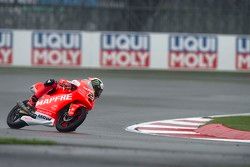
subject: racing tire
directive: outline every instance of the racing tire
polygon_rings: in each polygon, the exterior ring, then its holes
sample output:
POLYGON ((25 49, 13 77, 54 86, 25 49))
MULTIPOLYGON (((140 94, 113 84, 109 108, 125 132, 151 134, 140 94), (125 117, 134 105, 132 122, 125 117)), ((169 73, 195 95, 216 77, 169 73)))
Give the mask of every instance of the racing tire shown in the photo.
POLYGON ((83 123, 86 118, 87 114, 87 110, 86 112, 85 108, 81 108, 77 109, 76 114, 74 117, 70 117, 72 118, 68 121, 65 121, 65 117, 67 117, 67 115, 69 107, 65 107, 67 108, 62 109, 59 114, 56 123, 56 129, 60 132, 70 132, 74 131, 83 123))
MULTIPOLYGON (((26 126, 28 126, 28 124, 22 120, 19 119, 24 115, 20 113, 19 114, 19 109, 20 109, 18 105, 17 105, 13 107, 9 113, 7 117, 7 124, 10 128, 14 129, 18 129, 22 128, 26 126)), ((26 103, 27 103, 27 99, 26 101, 23 102, 26 103)))

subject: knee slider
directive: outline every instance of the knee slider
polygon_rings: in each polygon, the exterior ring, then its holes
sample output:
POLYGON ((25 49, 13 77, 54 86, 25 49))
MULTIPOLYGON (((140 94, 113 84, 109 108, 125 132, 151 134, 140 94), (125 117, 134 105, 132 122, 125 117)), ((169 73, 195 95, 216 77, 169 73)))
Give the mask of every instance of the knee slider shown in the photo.
POLYGON ((50 80, 45 81, 44 85, 47 86, 52 86, 57 82, 53 79, 48 79, 50 80))

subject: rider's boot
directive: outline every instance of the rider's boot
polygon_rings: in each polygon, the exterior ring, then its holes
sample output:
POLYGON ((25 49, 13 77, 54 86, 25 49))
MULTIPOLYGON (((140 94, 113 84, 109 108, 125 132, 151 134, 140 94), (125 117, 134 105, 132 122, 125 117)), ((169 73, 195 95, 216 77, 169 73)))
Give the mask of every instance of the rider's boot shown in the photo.
POLYGON ((32 99, 33 95, 28 101, 25 105, 25 103, 21 101, 17 102, 17 104, 21 109, 20 113, 28 115, 33 118, 35 119, 37 115, 35 113, 35 101, 34 103, 32 99))

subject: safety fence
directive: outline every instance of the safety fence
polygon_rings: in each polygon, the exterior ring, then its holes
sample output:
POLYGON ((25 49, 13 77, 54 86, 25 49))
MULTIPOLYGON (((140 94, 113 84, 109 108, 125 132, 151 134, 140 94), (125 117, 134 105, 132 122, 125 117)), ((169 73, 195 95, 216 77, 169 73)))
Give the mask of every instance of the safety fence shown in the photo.
POLYGON ((235 34, 250 34, 250 0, 0 0, 0 28, 23 29, 45 29, 95 31, 127 31, 160 32, 177 32, 200 33, 235 34))

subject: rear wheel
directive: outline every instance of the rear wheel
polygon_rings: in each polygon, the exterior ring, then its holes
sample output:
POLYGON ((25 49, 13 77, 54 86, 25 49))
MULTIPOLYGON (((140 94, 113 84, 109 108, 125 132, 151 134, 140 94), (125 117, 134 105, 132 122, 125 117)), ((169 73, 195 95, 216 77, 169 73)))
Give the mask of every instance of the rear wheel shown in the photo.
MULTIPOLYGON (((9 127, 15 129, 19 129, 25 126, 27 126, 27 123, 20 119, 24 114, 22 114, 20 113, 20 109, 16 104, 16 106, 12 108, 12 109, 9 113, 7 117, 7 123, 9 127)), ((24 101, 25 104, 28 101, 24 101)))
POLYGON ((56 123, 56 129, 60 132, 68 132, 75 131, 77 127, 78 127, 82 124, 85 119, 87 115, 87 110, 86 112, 85 108, 81 108, 77 109, 75 116, 71 117, 69 117, 67 113, 69 108, 68 107, 64 109, 59 113, 58 119, 56 123))

